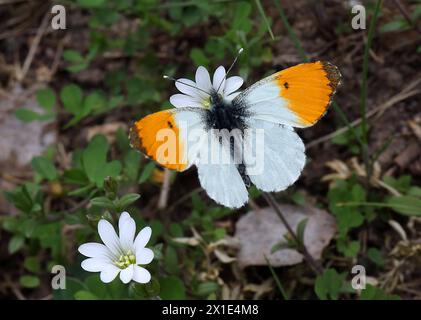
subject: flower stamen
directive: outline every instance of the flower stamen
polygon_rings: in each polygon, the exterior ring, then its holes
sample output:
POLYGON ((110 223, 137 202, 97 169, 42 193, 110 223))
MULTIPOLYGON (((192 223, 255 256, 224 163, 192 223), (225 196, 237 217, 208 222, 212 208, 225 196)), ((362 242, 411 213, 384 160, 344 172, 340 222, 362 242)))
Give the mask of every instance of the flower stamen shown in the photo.
POLYGON ((133 254, 131 250, 128 250, 126 254, 122 255, 121 254, 118 260, 113 261, 115 265, 121 269, 125 269, 126 268, 132 264, 136 264, 136 258, 134 254, 133 254))

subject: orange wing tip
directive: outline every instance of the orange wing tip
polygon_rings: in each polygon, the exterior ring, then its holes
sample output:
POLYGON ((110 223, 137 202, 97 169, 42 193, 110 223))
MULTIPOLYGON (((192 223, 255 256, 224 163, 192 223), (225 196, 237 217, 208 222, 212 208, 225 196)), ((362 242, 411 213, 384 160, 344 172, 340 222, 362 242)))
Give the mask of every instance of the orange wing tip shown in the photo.
POLYGON ((319 119, 325 115, 328 108, 331 103, 331 99, 340 83, 341 75, 338 68, 329 62, 321 61, 300 64, 284 70, 276 74, 275 78, 280 91, 280 96, 287 100, 289 109, 297 116, 297 120, 300 125, 304 127, 310 126, 316 123, 319 119))
POLYGON ((152 159, 162 166, 171 170, 184 171, 188 164, 180 160, 184 144, 180 140, 178 128, 171 113, 162 111, 148 116, 134 123, 131 127, 129 133, 129 139, 131 147, 140 151, 148 157, 152 159), (157 138, 158 131, 162 129, 171 130, 175 136, 175 142, 171 143, 167 151, 172 155, 171 159, 175 159, 177 160, 167 161, 167 158, 163 159, 159 156, 160 148, 167 141, 158 141, 157 138))

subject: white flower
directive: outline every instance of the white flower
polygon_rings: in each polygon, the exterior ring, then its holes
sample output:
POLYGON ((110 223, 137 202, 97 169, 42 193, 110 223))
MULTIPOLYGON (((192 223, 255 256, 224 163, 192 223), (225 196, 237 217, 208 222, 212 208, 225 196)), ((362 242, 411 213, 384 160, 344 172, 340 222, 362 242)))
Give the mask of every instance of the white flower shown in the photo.
POLYGON ((151 278, 150 274, 145 268, 138 266, 148 264, 154 259, 154 254, 152 250, 145 247, 151 236, 152 231, 150 227, 143 228, 135 239, 136 226, 135 222, 127 212, 123 212, 120 216, 118 224, 119 226, 119 236, 117 236, 113 226, 108 221, 101 219, 98 224, 98 232, 100 237, 104 244, 96 243, 85 243, 78 248, 79 252, 89 258, 81 262, 81 267, 85 270, 91 272, 100 272, 100 278, 102 282, 108 283, 114 280, 119 273, 122 283, 128 283, 132 280, 139 283, 148 283, 151 278))
POLYGON ((195 78, 196 82, 183 78, 179 79, 175 82, 176 88, 183 94, 177 94, 170 96, 170 103, 176 107, 193 107, 208 108, 210 104, 210 92, 216 92, 221 95, 225 100, 230 101, 236 97, 240 92, 235 92, 243 85, 243 80, 240 76, 235 76, 225 79, 226 73, 224 66, 220 66, 215 70, 212 83, 211 81, 209 73, 203 66, 199 66, 196 72, 195 78))

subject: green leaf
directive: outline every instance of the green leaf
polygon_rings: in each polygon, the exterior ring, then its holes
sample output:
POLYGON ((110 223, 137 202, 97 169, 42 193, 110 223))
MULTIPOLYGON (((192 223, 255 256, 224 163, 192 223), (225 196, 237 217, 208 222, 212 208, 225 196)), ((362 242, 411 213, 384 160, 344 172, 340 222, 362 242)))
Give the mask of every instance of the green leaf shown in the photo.
POLYGON ((340 253, 344 254, 345 257, 356 257, 358 254, 360 250, 360 245, 359 241, 351 241, 346 237, 339 237, 337 243, 337 248, 340 253))
POLYGON ((92 293, 88 291, 84 290, 79 290, 81 291, 76 292, 74 296, 76 300, 98 300, 98 297, 96 296, 92 293))
POLYGON ((33 206, 33 201, 27 189, 26 185, 25 185, 21 187, 20 187, 13 191, 7 192, 4 193, 7 199, 15 205, 15 207, 22 211, 22 212, 27 213, 31 212, 31 210, 33 206))
POLYGON ((81 62, 83 63, 79 63, 71 65, 66 68, 69 72, 76 73, 81 71, 85 69, 89 66, 88 62, 81 62))
POLYGON ((169 273, 174 274, 178 274, 180 271, 178 257, 176 250, 171 246, 167 246, 164 257, 164 264, 165 268, 169 273))
POLYGON ((99 7, 104 4, 105 4, 105 0, 77 0, 77 3, 82 6, 84 7, 91 8, 99 7))
POLYGON ((143 284, 132 282, 130 286, 130 289, 132 293, 135 298, 152 298, 158 296, 160 292, 160 284, 158 280, 154 277, 152 277, 150 282, 143 284))
POLYGON ((19 280, 21 286, 25 288, 35 288, 39 286, 40 284, 40 279, 36 276, 28 275, 24 275, 26 276, 21 276, 19 280))
POLYGON ((66 170, 63 174, 63 178, 66 182, 71 183, 84 185, 88 183, 89 181, 85 173, 81 170, 76 168, 71 168, 73 169, 66 170))
POLYGON ((50 88, 44 88, 46 89, 39 90, 36 97, 39 104, 41 106, 45 109, 50 111, 53 109, 56 102, 56 99, 54 91, 50 88))
POLYGON ((387 199, 387 204, 395 211, 401 214, 411 216, 421 216, 421 199, 415 198, 417 197, 407 196, 392 196, 387 199))
POLYGON ((92 111, 101 109, 105 108, 106 104, 106 101, 103 95, 99 92, 93 92, 86 97, 84 103, 84 115, 88 114, 92 111))
POLYGON ((108 143, 105 137, 101 135, 97 135, 92 139, 87 147, 84 151, 82 157, 83 165, 86 173, 88 177, 91 182, 96 182, 96 177, 98 176, 98 172, 103 169, 106 162, 106 157, 108 150, 108 143))
POLYGON ((114 160, 104 165, 102 169, 98 172, 97 173, 96 179, 97 185, 98 187, 102 187, 104 182, 104 179, 108 176, 115 178, 120 174, 122 167, 121 162, 117 160, 114 160))
POLYGON ((280 250, 285 249, 291 248, 291 245, 287 242, 285 240, 281 240, 281 241, 273 245, 270 252, 272 254, 280 250))
POLYGON ((32 110, 25 108, 20 108, 16 110, 15 113, 16 118, 23 122, 27 122, 26 123, 37 120, 40 120, 42 116, 38 113, 32 110))
POLYGON ((124 168, 125 174, 130 180, 131 181, 136 181, 138 177, 140 166, 141 157, 140 153, 134 150, 129 150, 126 155, 124 159, 124 168))
POLYGON ((421 197, 421 187, 419 187, 413 186, 409 188, 407 195, 417 197, 421 197))
POLYGON ((322 300, 330 299, 337 300, 345 279, 346 274, 338 274, 336 270, 331 268, 326 270, 322 275, 317 276, 315 284, 315 291, 318 297, 322 300))
POLYGON ((104 189, 107 195, 110 199, 115 199, 116 196, 118 191, 118 183, 116 179, 110 176, 107 176, 104 180, 104 189))
POLYGON ((239 31, 240 30, 247 34, 248 33, 250 32, 252 27, 251 23, 251 19, 249 19, 250 13, 251 15, 252 8, 251 4, 248 2, 241 2, 236 5, 236 7, 234 11, 234 18, 231 26, 231 30, 235 33, 239 31))
POLYGON ((82 103, 83 95, 82 91, 79 86, 75 85, 76 84, 72 84, 64 87, 60 92, 60 97, 65 109, 69 112, 75 115, 81 115, 83 110, 83 105, 82 103))
POLYGON ((115 210, 115 207, 113 203, 109 198, 105 197, 96 197, 90 200, 90 204, 93 206, 97 206, 103 208, 114 210, 115 210))
POLYGON ((400 300, 400 297, 396 295, 390 295, 385 292, 381 289, 373 286, 369 284, 367 284, 365 289, 361 290, 360 300, 400 300))
POLYGON ((29 271, 34 273, 38 273, 40 270, 40 263, 37 257, 27 257, 24 262, 24 267, 29 271))
POLYGON ((300 244, 304 244, 304 234, 305 230, 308 220, 308 218, 307 218, 300 221, 297 227, 297 232, 296 230, 297 237, 300 242, 300 244))
POLYGON ((78 51, 74 50, 64 50, 63 54, 63 58, 68 61, 73 62, 83 62, 84 60, 84 59, 80 53, 78 51))
POLYGON ((365 190, 353 178, 346 181, 343 180, 337 181, 335 187, 329 190, 328 194, 329 206, 330 211, 334 214, 337 220, 339 232, 340 236, 346 235, 350 229, 360 226, 364 221, 364 216, 360 207, 356 206, 353 207, 349 206, 342 206, 337 204, 351 201, 360 202, 364 202, 366 197, 365 190))
POLYGON ((388 32, 399 31, 404 30, 409 28, 410 26, 406 20, 404 19, 400 19, 398 20, 392 21, 383 25, 380 29, 380 32, 384 33, 388 32))
POLYGON ((215 282, 203 282, 205 283, 200 283, 197 288, 196 294, 199 296, 206 297, 213 293, 216 293, 219 289, 219 285, 215 282))
POLYGON ((140 176, 138 183, 141 184, 147 181, 151 175, 152 175, 153 171, 156 167, 155 163, 151 162, 149 162, 144 168, 140 176))
POLYGON ((379 266, 384 266, 385 262, 383 257, 380 251, 376 248, 369 248, 367 252, 367 255, 371 261, 372 261, 379 266))
POLYGON ((20 235, 15 235, 9 240, 8 250, 10 254, 13 254, 20 250, 23 247, 24 243, 24 237, 20 235))
POLYGON ((182 281, 177 277, 173 276, 168 276, 170 277, 161 278, 160 281, 160 285, 161 289, 160 296, 163 300, 171 300, 186 299, 186 294, 184 285, 182 281))
POLYGON ((51 181, 57 179, 58 175, 58 173, 53 163, 50 159, 44 157, 38 156, 40 157, 34 157, 31 162, 31 164, 34 170, 43 178, 47 179, 51 181))
POLYGON ((140 198, 140 195, 135 193, 129 193, 120 198, 117 202, 116 205, 118 209, 118 211, 122 211, 124 210, 130 205, 140 198))
POLYGON ((390 176, 386 176, 382 179, 386 184, 394 188, 400 192, 403 193, 407 193, 411 186, 411 182, 412 178, 410 175, 403 175, 397 178, 395 178, 390 176))

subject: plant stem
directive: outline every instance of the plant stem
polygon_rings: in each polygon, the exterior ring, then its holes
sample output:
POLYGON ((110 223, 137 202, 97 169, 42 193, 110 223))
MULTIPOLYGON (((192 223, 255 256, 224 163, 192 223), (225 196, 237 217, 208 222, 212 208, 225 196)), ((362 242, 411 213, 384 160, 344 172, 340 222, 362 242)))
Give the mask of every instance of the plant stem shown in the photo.
POLYGON ((369 184, 372 172, 372 167, 370 163, 370 158, 369 154, 368 141, 367 120, 366 113, 367 88, 368 66, 369 54, 373 39, 374 35, 375 28, 382 4, 383 0, 378 0, 374 12, 373 17, 370 23, 368 34, 367 42, 364 50, 363 63, 361 94, 360 110, 362 122, 361 121, 362 137, 362 152, 363 160, 366 168, 367 184, 368 188, 369 184))
POLYGON ((299 240, 294 231, 284 216, 272 194, 268 193, 263 193, 263 196, 267 202, 274 210, 286 228, 288 232, 294 240, 300 247, 299 248, 304 258, 307 262, 318 275, 323 273, 323 268, 314 259, 310 254, 307 249, 304 243, 299 240))

